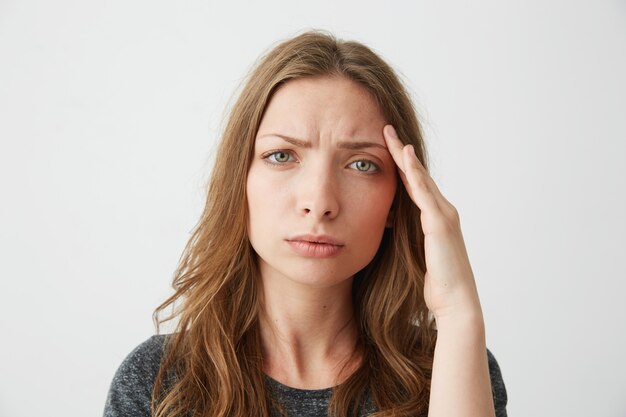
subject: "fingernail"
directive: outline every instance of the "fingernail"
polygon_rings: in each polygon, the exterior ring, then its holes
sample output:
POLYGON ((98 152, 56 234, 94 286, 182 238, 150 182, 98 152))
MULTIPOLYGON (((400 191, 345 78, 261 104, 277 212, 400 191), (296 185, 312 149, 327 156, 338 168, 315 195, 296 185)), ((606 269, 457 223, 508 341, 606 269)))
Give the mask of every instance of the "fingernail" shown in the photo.
POLYGON ((389 135, 390 136, 395 139, 398 139, 397 133, 392 125, 389 125, 388 133, 389 135))

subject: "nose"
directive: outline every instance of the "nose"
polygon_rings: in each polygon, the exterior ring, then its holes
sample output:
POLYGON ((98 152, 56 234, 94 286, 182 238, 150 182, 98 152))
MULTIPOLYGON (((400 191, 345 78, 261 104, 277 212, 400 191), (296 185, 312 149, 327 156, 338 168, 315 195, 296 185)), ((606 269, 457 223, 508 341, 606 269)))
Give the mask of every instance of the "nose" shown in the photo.
POLYGON ((298 210, 301 215, 307 217, 311 217, 316 221, 333 219, 339 214, 338 182, 333 173, 331 168, 321 166, 316 168, 302 171, 302 176, 298 190, 298 210))

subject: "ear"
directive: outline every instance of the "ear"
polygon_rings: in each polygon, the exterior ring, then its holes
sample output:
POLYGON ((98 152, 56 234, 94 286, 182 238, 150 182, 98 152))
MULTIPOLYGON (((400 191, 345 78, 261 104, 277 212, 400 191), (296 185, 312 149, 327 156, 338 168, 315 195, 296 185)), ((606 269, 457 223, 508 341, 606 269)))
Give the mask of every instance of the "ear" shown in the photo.
POLYGON ((392 228, 395 217, 395 204, 392 204, 392 205, 389 211, 385 226, 387 228, 392 228))

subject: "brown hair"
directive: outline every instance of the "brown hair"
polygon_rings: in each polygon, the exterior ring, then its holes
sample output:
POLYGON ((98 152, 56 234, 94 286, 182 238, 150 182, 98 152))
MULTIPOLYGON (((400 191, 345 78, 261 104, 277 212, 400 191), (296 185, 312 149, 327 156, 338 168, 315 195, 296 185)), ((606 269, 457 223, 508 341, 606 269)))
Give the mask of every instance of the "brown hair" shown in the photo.
MULTIPOLYGON (((391 67, 369 48, 358 42, 341 40, 324 31, 308 31, 280 43, 268 52, 252 70, 228 118, 219 147, 209 186, 205 209, 184 251, 173 282, 175 293, 155 309, 153 316, 158 333, 160 324, 179 317, 176 332, 167 336, 166 348, 153 391, 152 407, 155 417, 209 416, 228 417, 268 416, 276 401, 268 391, 264 379, 259 326, 260 307, 256 255, 247 238, 246 178, 253 154, 255 137, 267 104, 278 87, 292 79, 319 76, 342 76, 354 80, 371 92, 388 123, 392 124, 403 142, 413 144, 419 159, 427 166, 424 143, 414 107, 406 90, 391 67), (159 320, 159 312, 172 305, 172 314, 159 320)), ((419 209, 400 185, 395 194, 393 227, 385 230, 379 250, 370 264, 356 274, 353 283, 354 312, 359 330, 358 348, 363 352, 363 363, 346 381, 334 389, 330 404, 331 415, 354 416, 369 395, 380 412, 377 416, 413 416, 427 413, 435 334, 433 320, 425 304, 423 294, 425 261, 419 209)))

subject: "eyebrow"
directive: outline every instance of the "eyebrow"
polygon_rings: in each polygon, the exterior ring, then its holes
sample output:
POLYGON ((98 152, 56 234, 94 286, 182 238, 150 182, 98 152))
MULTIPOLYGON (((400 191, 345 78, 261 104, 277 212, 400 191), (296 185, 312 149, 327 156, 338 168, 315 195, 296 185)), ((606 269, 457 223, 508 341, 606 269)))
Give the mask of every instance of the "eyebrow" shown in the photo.
MULTIPOLYGON (((377 147, 386 150, 388 149, 385 146, 378 143, 373 142, 361 141, 352 141, 348 142, 338 142, 338 147, 342 149, 357 150, 369 148, 373 147, 377 147)), ((296 146, 304 148, 311 148, 312 145, 311 142, 279 134, 271 133, 257 137, 260 139, 265 137, 272 136, 278 137, 296 146)))

